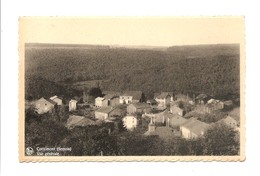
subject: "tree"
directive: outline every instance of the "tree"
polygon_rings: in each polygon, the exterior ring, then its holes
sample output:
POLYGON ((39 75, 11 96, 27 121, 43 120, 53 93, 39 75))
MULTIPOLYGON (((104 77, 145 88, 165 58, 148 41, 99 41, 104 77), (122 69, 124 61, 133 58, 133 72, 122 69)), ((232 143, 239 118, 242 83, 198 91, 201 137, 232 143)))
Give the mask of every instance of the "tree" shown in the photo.
POLYGON ((222 123, 218 124, 216 124, 205 133, 203 141, 203 145, 204 149, 203 154, 206 155, 238 155, 240 150, 239 143, 239 135, 237 131, 236 131, 232 128, 222 123))
POLYGON ((93 102, 95 98, 102 96, 102 92, 100 88, 94 87, 95 88, 91 88, 88 93, 89 97, 93 102))

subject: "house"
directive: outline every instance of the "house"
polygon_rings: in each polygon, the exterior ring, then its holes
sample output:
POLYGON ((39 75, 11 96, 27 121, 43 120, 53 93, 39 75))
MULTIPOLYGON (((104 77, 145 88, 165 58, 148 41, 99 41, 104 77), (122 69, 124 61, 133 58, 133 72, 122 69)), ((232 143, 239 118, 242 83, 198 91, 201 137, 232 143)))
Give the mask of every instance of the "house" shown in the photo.
POLYGON ((125 114, 124 111, 119 108, 114 108, 109 106, 107 107, 103 107, 95 111, 95 118, 101 120, 106 120, 110 117, 112 117, 121 116, 125 114))
POLYGON ((104 96, 105 101, 103 101, 103 106, 110 106, 114 107, 118 105, 119 105, 119 98, 118 94, 108 94, 104 96))
POLYGON ((113 108, 111 107, 103 107, 95 111, 95 118, 101 120, 106 120, 109 116, 109 115, 113 110, 113 108))
POLYGON ((224 108, 224 103, 222 101, 214 99, 210 99, 210 101, 209 99, 205 107, 206 108, 206 112, 208 113, 212 113, 214 111, 219 110, 224 108))
POLYGON ((180 130, 182 134, 182 137, 188 139, 194 139, 204 135, 207 130, 209 129, 210 125, 200 121, 194 118, 190 118, 190 119, 185 122, 185 123, 180 126, 180 130))
POLYGON ((186 119, 181 116, 177 114, 173 114, 167 113, 169 114, 165 114, 166 124, 167 127, 178 128, 182 125, 188 120, 186 119))
POLYGON ((58 106, 60 106, 64 103, 63 102, 62 98, 59 97, 55 95, 56 96, 50 97, 50 101, 51 100, 57 103, 58 106))
POLYGON ((124 93, 119 96, 119 103, 122 104, 128 104, 136 102, 143 102, 143 93, 140 91, 125 91, 124 93))
POLYGON ((137 127, 138 123, 137 117, 136 117, 132 115, 128 115, 126 116, 122 119, 124 127, 128 130, 132 130, 137 127))
POLYGON ((222 103, 224 103, 224 107, 229 108, 233 106, 233 101, 231 100, 227 100, 222 103))
POLYGON ((97 97, 96 99, 95 97, 95 106, 98 107, 104 107, 102 106, 108 103, 105 102, 105 98, 101 97, 97 97))
POLYGON ((144 135, 157 136, 161 138, 162 139, 167 140, 172 139, 177 136, 181 136, 179 135, 181 134, 174 129, 170 127, 166 126, 156 126, 154 122, 154 118, 153 120, 152 117, 148 127, 148 131, 144 133, 144 135))
POLYGON ((82 127, 84 126, 95 125, 96 123, 95 121, 83 116, 71 115, 70 115, 65 126, 69 129, 73 129, 74 127, 78 127, 78 126, 82 127))
POLYGON ((149 104, 143 103, 137 102, 139 103, 133 103, 127 106, 127 113, 130 114, 139 113, 143 114, 144 113, 149 113, 151 110, 151 106, 149 104))
POLYGON ((222 119, 219 121, 218 122, 226 124, 226 125, 231 127, 235 129, 238 127, 238 121, 233 118, 232 117, 228 115, 227 117, 222 119))
POLYGON ((194 99, 191 99, 193 98, 189 97, 188 93, 187 95, 182 94, 178 94, 174 97, 174 101, 178 102, 183 101, 181 102, 186 102, 190 104, 194 104, 194 99))
POLYGON ((75 100, 73 100, 73 99, 69 101, 69 111, 75 111, 77 108, 77 102, 79 101, 75 100))
POLYGON ((165 114, 169 113, 166 111, 168 110, 163 110, 165 111, 160 111, 156 113, 146 113, 142 116, 146 117, 153 118, 153 119, 154 124, 158 124, 162 125, 160 124, 165 124, 166 120, 165 118, 165 114))
POLYGON ((57 103, 52 100, 48 99, 46 99, 43 97, 41 98, 35 102, 35 111, 39 114, 43 114, 49 112, 51 112, 56 108, 57 104, 57 103))
POLYGON ((170 102, 173 101, 173 97, 172 94, 171 94, 167 92, 162 92, 162 93, 158 95, 156 93, 155 97, 156 95, 155 99, 158 104, 158 107, 166 108, 169 104, 170 106, 170 102))
POLYGON ((180 116, 184 116, 184 109, 179 107, 177 104, 174 104, 170 106, 170 113, 174 114, 178 114, 180 116))
POLYGON ((206 104, 209 99, 210 101, 210 97, 208 95, 204 94, 200 94, 195 98, 195 102, 198 104, 206 104))

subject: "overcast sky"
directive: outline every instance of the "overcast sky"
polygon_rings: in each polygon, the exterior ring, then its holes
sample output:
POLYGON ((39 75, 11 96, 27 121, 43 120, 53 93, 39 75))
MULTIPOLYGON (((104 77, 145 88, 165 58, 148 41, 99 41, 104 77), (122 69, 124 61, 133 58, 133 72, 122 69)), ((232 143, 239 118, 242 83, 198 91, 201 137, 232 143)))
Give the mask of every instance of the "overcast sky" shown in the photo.
POLYGON ((122 45, 140 45, 163 46, 181 45, 200 44, 236 43, 241 43, 244 38, 244 23, 243 18, 239 17, 228 18, 224 17, 220 18, 139 18, 107 18, 52 18, 26 18, 20 19, 20 39, 27 43, 57 43, 80 44, 122 45))

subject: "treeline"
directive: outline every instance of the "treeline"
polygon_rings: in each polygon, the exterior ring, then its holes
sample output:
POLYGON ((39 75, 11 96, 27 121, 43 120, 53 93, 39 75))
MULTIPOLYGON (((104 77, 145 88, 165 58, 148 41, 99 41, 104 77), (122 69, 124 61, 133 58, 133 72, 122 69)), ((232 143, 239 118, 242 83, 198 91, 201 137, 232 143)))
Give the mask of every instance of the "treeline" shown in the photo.
POLYGON ((159 156, 163 155, 167 156, 172 155, 176 156, 193 155, 238 155, 240 150, 239 136, 238 132, 229 127, 222 124, 216 125, 205 133, 204 137, 202 138, 192 140, 188 140, 181 138, 173 138, 167 141, 163 140, 157 136, 145 136, 137 131, 130 132, 120 128, 115 129, 112 131, 109 130, 109 126, 105 124, 100 126, 77 127, 72 130, 68 130, 64 125, 66 121, 58 114, 47 114, 40 116, 28 111, 26 112, 25 135, 25 148, 30 147, 34 148, 41 147, 72 147, 72 152, 61 152, 60 155, 81 156, 96 156, 100 155, 111 156, 142 156, 146 155, 155 156, 159 156))
POLYGON ((204 45, 196 47, 186 46, 175 48, 169 48, 165 51, 118 48, 110 49, 95 49, 73 48, 62 49, 54 48, 50 49, 42 48, 27 48, 25 53, 26 63, 25 69, 27 78, 34 77, 41 77, 47 80, 67 84, 71 84, 79 81, 98 80, 102 80, 101 89, 106 90, 116 90, 120 91, 129 90, 142 90, 148 97, 152 96, 154 92, 166 91, 170 91, 195 94, 204 93, 214 96, 224 96, 231 93, 239 93, 240 82, 239 77, 239 45, 204 45))
POLYGON ((25 99, 28 100, 33 100, 38 99, 42 97, 44 97, 48 98, 55 95, 58 95, 66 99, 67 98, 71 98, 75 96, 79 96, 82 95, 82 92, 72 88, 69 86, 63 84, 59 84, 53 81, 50 81, 41 77, 37 77, 34 76, 30 77, 25 77, 25 99))

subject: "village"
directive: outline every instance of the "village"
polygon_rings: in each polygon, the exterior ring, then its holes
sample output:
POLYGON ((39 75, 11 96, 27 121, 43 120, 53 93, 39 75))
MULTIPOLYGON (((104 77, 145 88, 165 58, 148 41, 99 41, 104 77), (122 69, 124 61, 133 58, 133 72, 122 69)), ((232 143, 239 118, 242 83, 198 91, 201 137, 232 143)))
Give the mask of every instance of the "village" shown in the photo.
MULTIPOLYGON (((39 115, 58 111, 59 107, 67 108, 69 116, 65 123, 65 127, 70 130, 76 127, 85 127, 107 123, 117 127, 122 122, 124 129, 130 132, 137 130, 141 125, 145 130, 142 135, 147 136, 157 136, 162 139, 168 140, 178 137, 186 139, 195 139, 203 136, 212 125, 217 124, 224 124, 239 132, 240 121, 239 112, 239 107, 235 107, 233 100, 219 100, 205 94, 201 94, 191 97, 189 95, 179 94, 175 94, 172 92, 164 92, 154 93, 154 98, 150 99, 146 99, 142 91, 126 91, 122 92, 110 91, 103 91, 101 96, 94 97, 92 102, 88 101, 88 96, 84 94, 82 97, 73 98, 68 101, 64 101, 62 97, 55 95, 49 98, 45 98, 43 97, 30 104, 39 115), (145 121, 148 123, 143 123, 145 121)), ((110 132, 115 128, 112 128, 108 130, 110 132)))

